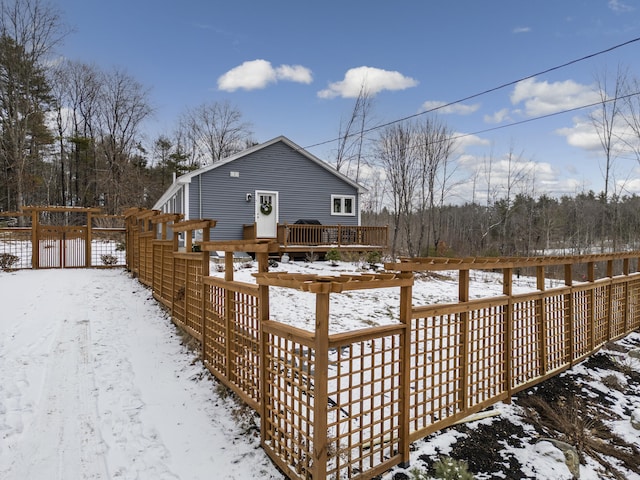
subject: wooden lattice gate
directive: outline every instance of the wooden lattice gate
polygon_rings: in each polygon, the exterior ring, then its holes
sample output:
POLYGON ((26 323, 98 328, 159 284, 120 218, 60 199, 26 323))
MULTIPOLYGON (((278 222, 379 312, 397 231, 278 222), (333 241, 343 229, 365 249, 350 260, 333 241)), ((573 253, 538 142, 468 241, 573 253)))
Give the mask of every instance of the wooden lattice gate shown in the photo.
POLYGON ((22 208, 21 212, 0 212, 0 219, 7 218, 0 226, 0 255, 13 262, 11 268, 75 268, 124 266, 126 262, 124 217, 115 215, 103 215, 100 208, 82 207, 35 206, 22 208))
POLYGON ((62 268, 87 267, 87 249, 89 229, 85 226, 61 226, 37 225, 38 251, 38 268, 62 268))

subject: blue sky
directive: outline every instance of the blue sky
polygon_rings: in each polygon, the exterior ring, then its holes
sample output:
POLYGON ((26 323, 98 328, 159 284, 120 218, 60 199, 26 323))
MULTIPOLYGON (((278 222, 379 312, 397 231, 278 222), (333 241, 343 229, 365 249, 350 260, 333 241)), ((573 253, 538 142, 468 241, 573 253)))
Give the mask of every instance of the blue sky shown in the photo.
MULTIPOLYGON (((304 147, 336 138, 341 119, 347 119, 364 74, 374 97, 372 121, 383 123, 424 111, 427 107, 456 100, 640 37, 640 4, 637 0, 439 1, 283 1, 51 0, 74 30, 59 51, 70 59, 93 63, 104 69, 121 67, 150 89, 156 115, 147 127, 151 136, 171 132, 184 109, 213 101, 230 101, 252 125, 255 140, 262 142, 282 134, 304 147)), ((494 158, 494 177, 499 178, 503 156, 510 151, 535 165, 535 193, 572 194, 584 190, 601 190, 603 183, 601 151, 594 147, 594 137, 583 124, 588 111, 584 110, 464 138, 456 154, 460 178, 469 178, 483 157, 494 158)), ((585 61, 473 99, 438 114, 454 132, 471 133, 592 102, 595 76, 607 71, 614 76, 619 64, 629 69, 629 75, 640 77, 640 41, 585 61)), ((627 154, 616 159, 616 178, 621 193, 640 193, 639 162, 627 154)), ((320 158, 331 160, 336 145, 329 143, 309 149, 320 158)), ((459 198, 470 197, 468 184, 455 193, 459 198)))

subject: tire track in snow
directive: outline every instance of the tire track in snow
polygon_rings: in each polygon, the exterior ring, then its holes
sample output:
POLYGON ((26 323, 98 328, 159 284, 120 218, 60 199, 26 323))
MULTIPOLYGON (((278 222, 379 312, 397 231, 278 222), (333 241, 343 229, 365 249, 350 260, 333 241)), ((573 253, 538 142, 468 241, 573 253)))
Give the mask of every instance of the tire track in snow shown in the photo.
POLYGON ((145 348, 136 338, 136 332, 131 329, 132 320, 139 312, 132 312, 127 309, 130 304, 125 298, 137 293, 146 294, 141 287, 123 278, 114 289, 113 282, 93 285, 91 295, 95 302, 94 308, 100 311, 99 317, 104 320, 94 328, 94 348, 96 377, 100 393, 98 408, 102 432, 109 449, 107 459, 113 479, 123 479, 130 480, 152 478, 156 480, 174 480, 179 479, 167 465, 170 453, 154 426, 143 420, 143 412, 146 406, 141 393, 131 359, 133 348, 145 348), (136 290, 131 292, 132 284, 136 290))
POLYGON ((63 320, 51 354, 38 407, 28 427, 24 440, 17 445, 18 449, 8 473, 6 479, 66 479, 75 478, 80 474, 82 479, 109 479, 103 454, 105 449, 97 428, 96 391, 93 385, 93 373, 89 358, 89 320, 63 320), (46 450, 39 448, 43 441, 52 447, 46 450), (52 458, 52 452, 57 452, 56 458, 52 458))

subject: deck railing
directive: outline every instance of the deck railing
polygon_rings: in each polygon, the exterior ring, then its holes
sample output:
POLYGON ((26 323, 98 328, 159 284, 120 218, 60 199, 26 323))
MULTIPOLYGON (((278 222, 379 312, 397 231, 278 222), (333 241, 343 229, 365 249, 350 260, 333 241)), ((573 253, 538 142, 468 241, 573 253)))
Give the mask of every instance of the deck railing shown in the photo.
MULTIPOLYGON (((332 248, 357 250, 382 251, 388 250, 388 226, 353 226, 331 225, 297 224, 278 224, 276 240, 283 250, 287 250, 308 247, 319 247, 325 250, 332 248)), ((244 240, 255 240, 255 224, 243 226, 244 240)))
POLYGON ((304 224, 285 224, 278 227, 283 230, 282 241, 282 246, 319 246, 352 247, 365 246, 368 248, 374 248, 378 250, 386 250, 388 245, 388 226, 366 226, 319 225, 304 224))

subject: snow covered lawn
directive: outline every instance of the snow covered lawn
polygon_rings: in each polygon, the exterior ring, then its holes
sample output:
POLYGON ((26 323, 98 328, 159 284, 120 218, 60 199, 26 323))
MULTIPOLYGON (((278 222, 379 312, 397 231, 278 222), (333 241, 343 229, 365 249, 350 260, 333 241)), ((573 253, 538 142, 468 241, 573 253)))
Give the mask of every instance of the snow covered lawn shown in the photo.
MULTIPOLYGON (((170 479, 284 479, 260 447, 253 416, 227 395, 184 343, 182 337, 147 289, 122 270, 74 270, 0 272, 0 480, 170 479)), ((558 432, 540 432, 523 420, 526 409, 516 397, 511 405, 497 404, 500 415, 439 432, 413 444, 409 470, 397 468, 381 477, 385 480, 411 478, 411 469, 418 468, 423 472, 442 454, 468 459, 478 479, 572 479, 561 451, 549 441, 539 440, 558 432)), ((555 380, 539 386, 547 398, 575 393, 594 403, 587 412, 611 411, 602 415, 608 427, 638 451, 640 447, 640 431, 630 426, 629 417, 640 419, 640 361, 627 357, 627 351, 640 348, 640 334, 634 333, 619 343, 619 349, 600 353, 555 380)), ((387 289, 332 296, 332 331, 341 331, 397 321, 397 290, 387 289)), ((313 327, 314 295, 275 287, 271 291, 272 318, 308 329, 313 327)), ((414 302, 419 305, 455 301, 458 283, 446 273, 415 281, 414 302)), ((501 294, 501 277, 487 272, 471 272, 471 297, 501 294)), ((355 265, 342 262, 337 268, 320 261, 312 264, 280 264, 275 270, 324 274, 353 272, 355 265)), ((588 456, 580 467, 581 480, 609 478, 598 463, 588 456)), ((534 290, 535 279, 514 279, 514 292, 534 290)), ((253 281, 254 265, 236 271, 237 280, 253 281)), ((627 480, 640 479, 638 474, 623 468, 627 480)))
POLYGON ((176 329, 145 288, 121 270, 80 270, 0 271, 0 476, 3 480, 148 479, 212 479, 282 478, 259 445, 259 438, 246 434, 233 418, 234 402, 220 398, 206 370, 182 344, 176 329))

